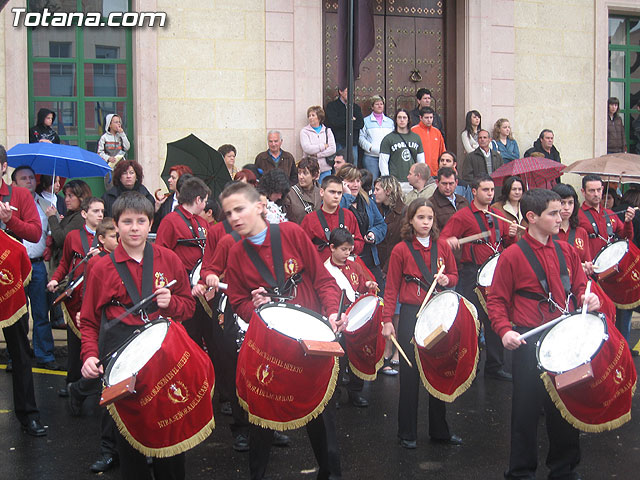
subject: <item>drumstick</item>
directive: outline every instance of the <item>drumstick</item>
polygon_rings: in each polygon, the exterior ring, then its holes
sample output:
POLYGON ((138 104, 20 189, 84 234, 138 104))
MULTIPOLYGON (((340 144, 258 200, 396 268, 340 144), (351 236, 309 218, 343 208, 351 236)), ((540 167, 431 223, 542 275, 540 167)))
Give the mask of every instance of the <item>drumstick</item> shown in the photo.
POLYGON ((490 232, 489 231, 485 231, 480 233, 472 235, 462 238, 458 239, 458 244, 461 245, 472 242, 478 240, 486 238, 490 236, 490 232))
POLYGON ((10 204, 9 208, 14 211, 18 211, 18 210, 15 206, 11 205, 10 204))
POLYGON ((427 292, 423 301, 416 315, 416 318, 420 317, 420 316, 436 286, 438 277, 441 275, 444 270, 445 266, 444 263, 440 268, 435 276, 433 281, 427 292))
POLYGON ((395 345, 399 352, 410 367, 413 367, 412 364, 408 358, 406 354, 402 348, 393 334, 389 336, 393 344, 395 345))
POLYGON ((535 328, 525 333, 518 336, 517 339, 520 340, 524 340, 530 337, 555 325, 566 318, 566 316, 562 316, 535 328))
MULTIPOLYGON (((340 298, 338 311, 336 321, 340 321, 343 312, 344 306, 344 302, 346 294, 346 290, 342 288, 341 292, 341 296, 340 298)), ((340 333, 336 333, 336 340, 340 340, 342 336, 341 331, 340 333)))
POLYGON ((526 227, 523 226, 519 224, 514 221, 507 219, 507 218, 500 215, 494 213, 488 210, 484 210, 483 212, 503 221, 509 223, 516 225, 516 227, 526 231, 526 227))
POLYGON ((585 321, 588 308, 588 296, 590 295, 591 287, 591 280, 588 280, 584 295, 584 298, 582 312, 582 320, 585 321))
MULTIPOLYGON (((628 210, 626 209, 623 210, 615 211, 612 213, 617 215, 619 214, 624 213, 628 210)), ((635 210, 640 210, 640 208, 638 207, 631 207, 635 210)))

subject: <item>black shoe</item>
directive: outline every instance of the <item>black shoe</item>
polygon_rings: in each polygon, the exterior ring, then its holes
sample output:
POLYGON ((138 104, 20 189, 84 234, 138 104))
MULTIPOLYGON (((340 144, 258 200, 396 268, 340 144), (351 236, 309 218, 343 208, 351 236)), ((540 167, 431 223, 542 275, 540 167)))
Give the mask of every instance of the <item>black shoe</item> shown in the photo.
POLYGON ((631 353, 633 357, 636 357, 640 355, 640 352, 638 350, 632 349, 631 348, 631 353))
POLYGON ((67 327, 65 322, 63 321, 65 320, 60 320, 51 323, 51 328, 53 329, 62 330, 66 330, 67 327))
POLYGON ((65 370, 65 369, 54 361, 50 361, 48 362, 37 362, 36 365, 39 368, 51 370, 60 371, 65 370))
POLYGON ((232 416, 232 410, 230 402, 222 402, 220 406, 220 410, 221 414, 229 416, 232 416))
POLYGON ((93 463, 90 467, 91 472, 96 473, 102 473, 106 472, 118 464, 117 457, 110 454, 103 454, 97 461, 93 463))
POLYGON ((249 444, 247 436, 243 434, 240 434, 236 436, 236 437, 233 444, 233 449, 238 452, 245 452, 249 451, 249 444))
POLYGON ((355 392, 349 392, 349 399, 353 406, 360 408, 365 408, 369 406, 369 402, 363 397, 359 394, 355 392))
POLYGON ((8 374, 13 372, 13 369, 12 362, 10 359, 7 363, 5 371, 8 374))
POLYGON ((286 435, 281 432, 277 431, 274 431, 272 445, 279 447, 287 447, 289 446, 291 441, 289 436, 286 435))
POLYGON ((445 439, 431 438, 431 441, 435 443, 439 443, 444 444, 458 446, 463 444, 463 442, 462 438, 456 435, 452 435, 447 439, 445 439))
POLYGON ((41 437, 47 435, 47 431, 41 423, 39 419, 33 419, 22 425, 22 430, 28 434, 35 437, 41 437))
POLYGON ((485 374, 484 374, 486 378, 491 378, 503 381, 511 382, 512 380, 512 375, 502 369, 500 369, 494 372, 486 372, 485 370, 485 374))
POLYGON ((416 440, 413 440, 399 439, 399 443, 403 448, 408 449, 415 449, 417 448, 417 444, 416 440))
POLYGON ((59 397, 64 398, 65 398, 69 397, 69 393, 67 387, 62 387, 64 388, 59 389, 57 393, 59 397))
POLYGON ((68 398, 67 404, 69 409, 70 415, 76 417, 82 415, 82 408, 83 400, 82 396, 77 393, 73 388, 73 384, 69 383, 67 386, 68 398))

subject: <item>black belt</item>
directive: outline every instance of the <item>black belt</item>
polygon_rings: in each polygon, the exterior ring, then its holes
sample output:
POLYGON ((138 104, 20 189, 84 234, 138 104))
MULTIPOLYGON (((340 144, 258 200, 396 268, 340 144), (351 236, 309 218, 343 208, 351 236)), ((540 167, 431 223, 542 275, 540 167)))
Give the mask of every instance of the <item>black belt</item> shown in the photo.
POLYGON ((30 261, 32 264, 37 263, 43 261, 44 261, 44 257, 42 256, 35 258, 30 258, 30 261))

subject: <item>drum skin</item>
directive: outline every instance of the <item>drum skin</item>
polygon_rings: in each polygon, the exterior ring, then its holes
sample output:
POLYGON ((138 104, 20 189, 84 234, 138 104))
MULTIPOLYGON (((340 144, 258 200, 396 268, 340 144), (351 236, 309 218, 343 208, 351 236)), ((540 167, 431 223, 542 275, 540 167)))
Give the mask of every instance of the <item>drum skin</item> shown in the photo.
MULTIPOLYGON (((628 242, 628 246, 629 250, 619 262, 617 268, 618 271, 604 278, 599 279, 598 282, 604 291, 618 308, 623 309, 633 309, 640 305, 640 251, 633 242, 628 242)), ((598 255, 602 254, 604 247, 598 255)))
MULTIPOLYGON (((307 309, 295 305, 270 303, 265 305, 254 311, 243 343, 238 355, 236 378, 237 393, 240 405, 247 411, 250 422, 263 427, 281 431, 302 427, 314 418, 320 415, 331 398, 335 389, 339 367, 336 356, 325 356, 305 355, 300 342, 273 329, 269 328, 261 316, 265 309, 280 308, 294 309, 288 315, 295 314, 294 322, 308 322, 321 321, 319 316, 307 309)), ((317 340, 315 337, 304 340, 317 340)))
POLYGON ((415 337, 412 341, 414 343, 415 357, 422 382, 431 395, 445 402, 452 402, 469 388, 476 376, 476 367, 479 357, 478 339, 479 325, 476 308, 467 299, 452 291, 447 291, 436 294, 429 300, 418 322, 431 316, 443 316, 442 312, 433 311, 434 300, 437 296, 446 295, 457 295, 459 302, 457 314, 448 332, 438 343, 428 350, 418 343, 415 337))
POLYGON ((162 346, 139 371, 136 378, 135 393, 119 400, 107 407, 121 434, 135 449, 145 455, 153 457, 170 457, 186 451, 196 446, 208 437, 215 425, 211 400, 214 394, 215 376, 213 366, 206 353, 193 342, 182 325, 171 321, 162 346))
MULTIPOLYGON (((627 343, 610 319, 606 316, 608 339, 604 342, 591 361, 594 378, 560 391, 555 387, 555 373, 543 372, 541 376, 546 389, 555 405, 567 421, 576 428, 585 432, 600 432, 616 429, 631 419, 631 402, 636 388, 637 376, 635 366, 627 343)), ((577 342, 582 330, 577 328, 566 341, 577 342)))
POLYGON ((368 294, 359 297, 349 308, 346 313, 351 323, 351 314, 357 310, 359 302, 371 302, 373 298, 377 303, 377 307, 371 317, 362 325, 354 331, 349 330, 349 326, 344 332, 345 349, 347 354, 351 371, 358 377, 367 381, 374 381, 377 377, 377 372, 382 366, 384 362, 384 356, 385 340, 382 334, 382 311, 381 304, 382 300, 373 294, 368 294))
POLYGON ((496 268, 500 253, 497 253, 488 258, 479 269, 477 275, 475 291, 480 303, 487 315, 488 313, 486 303, 491 287, 491 283, 483 280, 489 276, 488 273, 490 272, 490 277, 492 278, 496 268))

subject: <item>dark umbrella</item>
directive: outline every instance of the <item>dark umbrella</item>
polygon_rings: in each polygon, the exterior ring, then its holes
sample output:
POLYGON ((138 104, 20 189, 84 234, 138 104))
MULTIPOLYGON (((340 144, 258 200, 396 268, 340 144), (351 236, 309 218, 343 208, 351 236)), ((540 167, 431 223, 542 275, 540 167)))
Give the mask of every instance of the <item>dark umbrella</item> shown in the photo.
POLYGON ((625 153, 616 153, 593 158, 577 161, 566 167, 563 173, 575 173, 580 175, 595 174, 625 183, 634 183, 640 181, 640 155, 625 153))
POLYGON ((502 185, 505 179, 515 175, 520 176, 527 185, 527 188, 546 187, 548 182, 556 179, 561 173, 565 166, 561 163, 542 157, 524 157, 526 158, 516 159, 503 165, 493 172, 491 175, 497 185, 502 185))
POLYGON ((222 191, 225 185, 232 180, 228 171, 222 155, 216 150, 191 133, 189 136, 167 144, 167 151, 164 169, 162 173, 162 178, 166 180, 169 176, 169 171, 172 166, 177 165, 186 165, 192 169, 194 176, 202 179, 211 189, 213 197, 217 198, 222 191))

